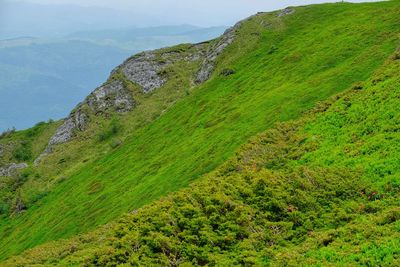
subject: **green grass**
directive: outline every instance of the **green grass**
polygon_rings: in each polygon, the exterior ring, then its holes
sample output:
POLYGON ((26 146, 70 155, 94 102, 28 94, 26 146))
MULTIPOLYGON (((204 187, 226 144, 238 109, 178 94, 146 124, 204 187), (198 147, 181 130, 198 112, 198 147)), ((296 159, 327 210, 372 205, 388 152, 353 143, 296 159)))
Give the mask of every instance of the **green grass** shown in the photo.
POLYGON ((223 165, 190 186, 126 215, 114 222, 85 235, 77 236, 72 239, 49 243, 24 253, 5 262, 5 266, 22 266, 34 264, 65 266, 274 266, 398 266, 400 262, 400 211, 398 203, 400 169, 393 162, 400 162, 400 144, 398 137, 400 118, 397 114, 400 97, 400 57, 392 57, 360 88, 349 90, 322 103, 298 120, 278 124, 273 128, 253 138, 223 165))
MULTIPOLYGON (((164 102, 149 101, 149 108, 144 104, 137 110, 125 117, 121 117, 122 125, 136 124, 137 128, 129 126, 122 144, 114 150, 108 143, 98 144, 98 138, 94 141, 86 141, 109 122, 99 120, 98 125, 82 135, 80 139, 58 148, 53 158, 49 158, 38 170, 43 173, 50 172, 53 179, 52 190, 43 198, 33 203, 25 213, 16 217, 2 218, 0 225, 0 258, 5 258, 48 241, 67 237, 91 230, 143 205, 184 187, 204 174, 213 170, 233 155, 236 150, 252 136, 273 126, 275 122, 298 118, 303 112, 314 106, 316 102, 349 88, 355 83, 368 79, 371 75, 393 51, 398 43, 398 16, 400 9, 398 1, 364 4, 327 4, 297 8, 294 14, 281 18, 272 13, 259 15, 245 22, 239 30, 237 39, 219 59, 217 68, 211 80, 197 88, 192 88, 189 78, 176 72, 181 101, 164 103, 167 109, 163 114, 158 107, 153 109, 151 105, 164 102), (61 156, 72 162, 68 168, 58 165, 61 156), (231 76, 218 75, 226 68, 236 71, 231 76), (65 175, 64 179, 54 180, 58 175, 65 175), (144 117, 148 110, 155 116, 144 117), (133 119, 136 114, 140 119, 133 119), (94 148, 87 144, 95 144, 94 148), (188 94, 185 89, 191 89, 188 94), (184 81, 183 86, 178 83, 184 81)), ((173 92, 173 81, 167 89, 155 93, 155 99, 166 92, 173 92)), ((194 69, 185 70, 184 74, 194 73, 194 69)))
POLYGON ((61 124, 54 122, 50 121, 48 122, 42 122, 38 123, 33 127, 26 130, 13 132, 6 134, 0 138, 0 145, 4 146, 3 156, 0 159, 0 164, 5 164, 8 162, 31 162, 34 160, 34 156, 36 156, 42 152, 46 146, 49 139, 55 129, 61 124), (17 153, 23 151, 24 149, 26 153, 17 153))
MULTIPOLYGON (((0 158, 0 167, 11 162, 21 163, 22 162, 32 162, 35 156, 41 153, 45 148, 52 133, 59 125, 59 123, 51 122, 42 122, 27 130, 15 132, 5 135, 0 138, 0 145, 2 148, 2 155, 0 158)), ((15 177, 0 177, 0 218, 9 215, 12 211, 17 197, 21 197, 21 191, 19 188, 28 181, 28 176, 34 176, 38 179, 38 174, 30 169, 27 169, 15 177)), ((48 189, 46 186, 41 186, 34 190, 28 190, 24 191, 24 200, 33 201, 33 199, 37 199, 43 197, 46 193, 48 189)))

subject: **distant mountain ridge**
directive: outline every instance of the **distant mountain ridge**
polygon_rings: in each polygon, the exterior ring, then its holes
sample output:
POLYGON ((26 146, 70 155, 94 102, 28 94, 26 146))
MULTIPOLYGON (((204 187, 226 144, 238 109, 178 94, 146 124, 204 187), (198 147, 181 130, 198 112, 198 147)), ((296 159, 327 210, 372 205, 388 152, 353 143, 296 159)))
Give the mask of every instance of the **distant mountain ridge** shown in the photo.
POLYGON ((89 41, 98 44, 115 46, 124 49, 130 50, 134 49, 139 51, 155 49, 183 43, 196 43, 212 39, 219 36, 228 28, 227 26, 209 27, 201 27, 190 25, 175 25, 170 26, 162 26, 142 28, 139 27, 135 28, 109 29, 94 31, 82 31, 73 33, 66 36, 67 39, 89 41))

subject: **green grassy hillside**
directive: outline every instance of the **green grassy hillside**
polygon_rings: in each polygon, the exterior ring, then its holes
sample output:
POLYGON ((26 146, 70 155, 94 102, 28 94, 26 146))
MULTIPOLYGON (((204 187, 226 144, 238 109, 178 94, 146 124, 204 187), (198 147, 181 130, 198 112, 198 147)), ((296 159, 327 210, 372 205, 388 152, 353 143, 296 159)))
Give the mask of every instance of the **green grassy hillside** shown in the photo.
MULTIPOLYGON (((274 13, 263 13, 244 21, 237 31, 237 38, 220 57, 212 78, 201 86, 192 86, 190 78, 200 63, 178 65, 169 73, 177 78, 148 97, 143 97, 143 105, 126 115, 115 115, 114 119, 125 130, 109 138, 94 138, 112 126, 109 119, 99 118, 90 129, 71 142, 60 146, 39 167, 31 167, 30 181, 20 189, 22 197, 28 198, 44 184, 50 189, 38 199, 27 201, 29 207, 24 213, 12 216, 3 216, 0 223, 0 258, 5 258, 45 242, 89 231, 118 217, 184 187, 202 175, 213 170, 224 162, 252 136, 272 127, 275 122, 295 119, 318 102, 369 78, 393 51, 398 43, 400 4, 396 1, 365 4, 349 4, 345 3, 318 5, 295 8, 295 13, 281 17, 274 13), (122 139, 118 146, 110 146, 114 141, 122 139)), ((255 174, 264 183, 278 186, 273 190, 271 203, 264 207, 274 218, 267 218, 261 214, 255 225, 254 233, 244 232, 257 238, 239 246, 257 246, 259 233, 257 226, 264 223, 280 221, 280 210, 290 196, 285 193, 291 182, 308 175, 300 166, 308 166, 322 185, 313 191, 318 184, 311 182, 303 186, 299 183, 293 188, 303 199, 305 210, 299 218, 315 218, 332 208, 330 204, 322 205, 318 214, 310 215, 311 209, 325 198, 334 198, 336 185, 340 188, 335 205, 347 203, 349 195, 364 186, 353 182, 355 173, 348 176, 338 168, 350 163, 344 159, 331 168, 321 169, 312 165, 313 160, 305 156, 294 163, 285 163, 286 145, 278 143, 277 158, 262 164, 272 167, 255 174), (332 184, 323 179, 325 174, 333 179, 332 184), (268 179, 275 176, 283 179, 268 179), (294 167, 289 171, 287 164, 294 167)), ((221 236, 236 228, 240 230, 240 224, 224 224, 225 219, 240 218, 242 205, 231 207, 228 195, 247 199, 253 203, 251 209, 243 206, 244 226, 249 217, 259 216, 257 210, 264 201, 258 193, 257 180, 248 180, 249 186, 216 195, 216 203, 228 211, 215 226, 206 221, 204 227, 209 230, 221 225, 222 229, 208 239, 224 247, 221 236)), ((198 186, 197 192, 205 197, 214 190, 222 190, 246 180, 246 176, 236 174, 227 180, 212 179, 208 188, 207 182, 198 186)), ((214 252, 229 263, 238 262, 236 238, 227 234, 227 247, 214 252)), ((135 255, 151 260, 155 252, 157 261, 166 260, 172 252, 161 254, 163 248, 154 243, 154 247, 143 247, 145 254, 134 254, 132 260, 137 260, 135 255)), ((190 251, 191 247, 186 245, 184 259, 203 264, 214 260, 201 255, 214 255, 213 251, 190 251)), ((277 227, 271 224, 271 231, 280 235, 278 242, 286 242, 287 238, 302 239, 304 235, 290 235, 292 225, 288 222, 277 227)), ((163 214, 156 205, 141 210, 136 220, 149 219, 157 212, 163 214)), ((110 257, 92 257, 89 261, 123 261, 125 256, 115 254, 111 242, 110 257)), ((164 200, 165 214, 172 214, 168 207, 175 199, 164 200)), ((316 159, 323 161, 321 146, 314 154, 316 159)), ((267 262, 269 258, 262 259, 249 254, 249 260, 267 262)), ((197 213, 189 208, 181 216, 193 216, 197 213)), ((323 221, 317 221, 310 227, 323 228, 323 221)), ((177 195, 186 203, 187 191, 177 195)), ((150 230, 143 229, 146 234, 159 224, 149 224, 150 230)), ((188 232, 186 243, 191 242, 192 234, 188 232)), ((326 158, 324 164, 329 165, 332 159, 326 158)), ((155 237, 143 235, 147 241, 155 237)), ((194 231, 201 229, 193 223, 194 231)), ((310 145, 300 139, 299 144, 310 145)), ((303 204, 295 202, 295 208, 303 204)), ((319 129, 317 125, 309 131, 319 129)))
POLYGON ((312 111, 298 120, 279 124, 254 138, 222 166, 189 187, 122 217, 117 221, 89 234, 77 237, 71 240, 50 243, 27 252, 8 261, 4 266, 22 266, 33 264, 73 266, 242 266, 398 266, 400 262, 400 215, 399 202, 400 122, 398 107, 400 103, 400 52, 397 52, 365 83, 321 103, 312 111))

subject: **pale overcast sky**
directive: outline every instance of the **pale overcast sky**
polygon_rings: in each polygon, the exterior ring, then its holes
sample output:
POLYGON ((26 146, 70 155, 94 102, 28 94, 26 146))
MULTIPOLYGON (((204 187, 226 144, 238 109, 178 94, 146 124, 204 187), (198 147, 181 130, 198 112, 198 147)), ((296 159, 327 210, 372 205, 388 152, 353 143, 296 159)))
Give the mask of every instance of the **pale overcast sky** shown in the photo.
MULTIPOLYGON (((149 7, 149 8, 157 6, 168 7, 175 7, 179 6, 191 9, 198 7, 206 7, 210 8, 219 7, 232 7, 249 9, 250 8, 275 9, 282 6, 299 5, 327 2, 338 2, 340 1, 308 0, 283 0, 279 1, 263 0, 191 0, 119 0, 112 0, 114 1, 106 0, 25 0, 30 2, 52 4, 73 4, 87 6, 101 6, 117 8, 120 7, 149 7)), ((364 1, 358 0, 349 2, 366 2, 364 1)))
MULTIPOLYGON (((338 1, 316 0, 282 0, 278 1, 264 0, 26 0, 24 1, 44 4, 69 4, 92 7, 97 6, 134 12, 135 14, 146 15, 153 17, 158 17, 160 21, 164 21, 169 24, 174 23, 184 23, 202 25, 206 26, 215 25, 230 24, 242 18, 246 17, 259 11, 270 11, 293 5, 302 5, 326 2, 336 2, 338 1)), ((350 2, 366 2, 364 1, 356 0, 350 2)), ((19 0, 8 0, 16 2, 19 0)))
MULTIPOLYGON (((329 2, 336 2, 327 0, 282 0, 278 1, 260 0, 0 0, 0 39, 13 38, 21 36, 48 37, 65 35, 73 32, 85 30, 114 29, 118 28, 139 27, 188 24, 205 27, 220 26, 230 26, 242 19, 261 11, 270 11, 285 8, 283 7, 329 2)), ((355 0, 352 2, 364 2, 361 0, 355 0)))

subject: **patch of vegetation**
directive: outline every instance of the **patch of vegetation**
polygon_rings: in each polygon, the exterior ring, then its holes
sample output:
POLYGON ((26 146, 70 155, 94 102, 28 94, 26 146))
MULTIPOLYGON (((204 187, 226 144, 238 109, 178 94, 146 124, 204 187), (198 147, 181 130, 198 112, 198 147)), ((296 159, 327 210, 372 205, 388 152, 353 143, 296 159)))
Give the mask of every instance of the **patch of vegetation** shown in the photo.
MULTIPOLYGON (((21 131, 12 131, 8 133, 0 139, 0 145, 2 152, 0 156, 0 167, 1 167, 10 163, 22 163, 22 162, 30 164, 44 150, 51 135, 59 124, 51 121, 47 122, 49 123, 42 122, 27 130, 21 131)), ((0 219, 10 215, 14 213, 14 207, 17 199, 24 200, 24 202, 29 199, 29 206, 43 197, 46 190, 45 186, 40 185, 36 182, 27 184, 28 180, 33 180, 37 181, 40 175, 31 167, 21 172, 17 172, 11 177, 0 177, 0 219), (31 190, 20 190, 24 185, 31 190)))
POLYGON ((219 73, 223 76, 229 76, 234 74, 236 72, 232 69, 224 69, 219 73))
POLYGON ((118 120, 115 118, 113 119, 112 119, 107 129, 106 129, 99 133, 98 140, 101 142, 105 141, 116 135, 122 131, 122 127, 118 120))
POLYGON ((0 134, 0 139, 4 138, 14 133, 15 133, 16 129, 14 128, 10 128, 12 129, 8 129, 4 131, 0 134))
POLYGON ((10 130, 6 131, 4 135, 0 139, 0 146, 4 147, 4 151, 2 156, 0 156, 0 163, 11 162, 24 162, 31 163, 44 149, 47 146, 48 140, 59 124, 59 122, 56 123, 52 121, 47 122, 42 122, 38 123, 33 127, 29 129, 21 131, 10 130))
POLYGON ((19 147, 14 150, 13 153, 13 159, 14 159, 18 162, 28 161, 32 159, 32 149, 29 142, 23 141, 19 144, 19 147))

